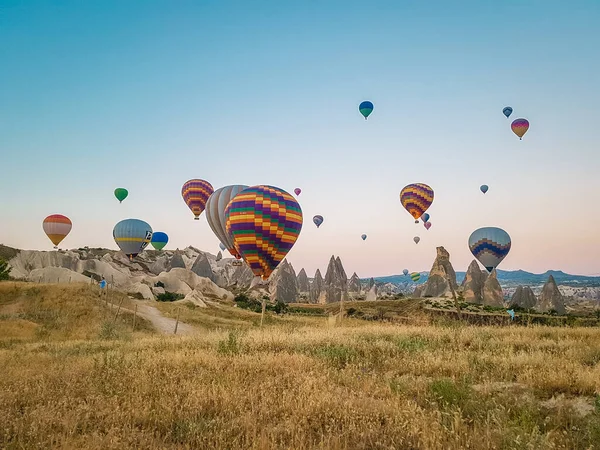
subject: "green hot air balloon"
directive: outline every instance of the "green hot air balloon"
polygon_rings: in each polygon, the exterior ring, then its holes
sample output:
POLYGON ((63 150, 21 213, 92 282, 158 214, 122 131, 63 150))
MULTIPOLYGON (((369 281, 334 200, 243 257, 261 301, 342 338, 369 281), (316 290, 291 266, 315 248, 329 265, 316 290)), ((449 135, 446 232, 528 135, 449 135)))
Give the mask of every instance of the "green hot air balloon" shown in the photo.
POLYGON ((119 200, 120 204, 128 195, 128 190, 124 188, 116 188, 114 192, 115 197, 119 200))

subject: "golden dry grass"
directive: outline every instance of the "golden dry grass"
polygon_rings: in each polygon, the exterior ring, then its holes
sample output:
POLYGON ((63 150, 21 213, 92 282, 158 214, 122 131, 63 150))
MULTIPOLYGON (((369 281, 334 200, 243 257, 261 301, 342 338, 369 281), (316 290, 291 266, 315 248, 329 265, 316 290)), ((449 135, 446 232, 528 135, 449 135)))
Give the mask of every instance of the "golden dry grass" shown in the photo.
MULTIPOLYGON (((428 326, 400 325, 345 320, 343 326, 329 327, 327 318, 309 318, 309 325, 274 317, 266 328, 206 330, 190 337, 136 336, 128 340, 70 340, 18 343, 0 350, 0 418, 0 448, 80 448, 103 449, 144 448, 302 449, 307 448, 358 449, 558 448, 581 449, 600 448, 600 328, 428 326)), ((242 313, 231 308, 230 316, 243 322, 242 313)), ((199 324, 211 315, 205 310, 199 324)), ((225 316, 226 308, 217 313, 225 316)))

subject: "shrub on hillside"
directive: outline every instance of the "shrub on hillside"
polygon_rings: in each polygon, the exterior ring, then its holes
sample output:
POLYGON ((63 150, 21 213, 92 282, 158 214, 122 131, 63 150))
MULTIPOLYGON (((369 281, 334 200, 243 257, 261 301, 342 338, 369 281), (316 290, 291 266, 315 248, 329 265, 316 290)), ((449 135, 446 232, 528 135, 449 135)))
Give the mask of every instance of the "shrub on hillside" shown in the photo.
POLYGON ((0 258, 0 281, 2 280, 6 280, 10 279, 10 274, 11 268, 8 266, 8 262, 3 259, 0 258))
POLYGON ((166 302, 170 302, 183 299, 185 297, 184 295, 171 292, 167 291, 168 292, 162 293, 157 295, 157 300, 160 301, 166 302))

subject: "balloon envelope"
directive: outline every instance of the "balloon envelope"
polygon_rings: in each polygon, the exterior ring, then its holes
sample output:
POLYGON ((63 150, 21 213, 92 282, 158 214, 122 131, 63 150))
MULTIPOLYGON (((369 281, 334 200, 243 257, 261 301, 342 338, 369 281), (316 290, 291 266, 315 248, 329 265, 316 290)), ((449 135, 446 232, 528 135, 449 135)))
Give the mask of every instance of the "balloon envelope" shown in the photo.
POLYGON ((474 231, 469 238, 468 243, 471 252, 480 263, 490 272, 498 266, 502 260, 506 257, 510 250, 511 246, 511 239, 507 232, 497 227, 484 227, 474 231))
POLYGON ((199 221, 199 216, 204 210, 208 199, 214 191, 212 185, 207 181, 199 179, 194 179, 186 181, 182 188, 182 196, 185 202, 195 216, 194 219, 199 221))
POLYGON ((412 281, 416 282, 419 281, 420 277, 420 273, 416 272, 412 272, 410 276, 412 280, 412 281))
POLYGON ((372 112, 374 108, 373 103, 369 101, 363 101, 359 106, 359 110, 361 114, 365 117, 365 121, 367 118, 372 112))
POLYGON ((504 108, 503 109, 503 113, 507 118, 512 114, 513 110, 511 107, 506 107, 504 108))
POLYGON ((222 243, 221 244, 220 242, 219 247, 222 251, 226 250, 226 246, 222 243))
POLYGON ((149 224, 139 219, 125 219, 116 224, 113 230, 113 238, 121 250, 131 259, 144 250, 151 240, 153 232, 149 224))
POLYGON ((403 273, 405 276, 408 275, 409 272, 408 269, 404 269, 403 272, 403 273))
POLYGON ((313 218, 313 221, 317 227, 318 228, 319 228, 321 224, 322 224, 324 220, 323 216, 319 215, 315 215, 313 218))
POLYGON ((528 120, 521 118, 517 119, 512 122, 511 127, 512 131, 521 139, 528 130, 529 126, 529 124, 528 120))
POLYGON ((301 189, 300 188, 296 188, 295 187, 294 192, 297 196, 300 195, 301 191, 301 189))
POLYGON ((488 190, 490 188, 486 185, 481 185, 480 188, 481 192, 485 194, 488 190))
POLYGON ((400 200, 403 206, 413 217, 418 224, 418 220, 432 204, 434 197, 434 192, 430 186, 422 183, 416 183, 405 186, 400 193, 400 200))
POLYGON ((427 213, 425 213, 421 216, 421 220, 425 223, 429 221, 430 217, 431 216, 427 213))
POLYGON ((420 237, 416 236, 413 238, 413 239, 416 244, 418 244, 420 240, 420 237))
POLYGON ((64 238, 68 235, 72 228, 72 224, 71 220, 67 217, 63 215, 58 214, 54 214, 46 217, 43 221, 43 230, 54 245, 54 248, 56 248, 64 238))
POLYGON ((233 239, 226 229, 226 221, 225 210, 230 201, 239 193, 249 187, 245 185, 230 185, 218 189, 211 194, 206 203, 206 215, 209 225, 214 233, 221 243, 225 245, 231 255, 238 259, 242 258, 235 248, 233 239))
POLYGON ((151 245, 157 250, 161 250, 165 247, 168 242, 168 237, 166 233, 162 232, 153 232, 151 241, 151 245))
POLYGON ((430 229, 432 224, 430 223, 432 222, 426 222, 425 221, 424 226, 428 231, 430 229))
POLYGON ((118 199, 120 203, 128 196, 128 190, 124 188, 116 188, 114 192, 115 197, 118 199))
POLYGON ((302 227, 303 219, 302 211, 297 201, 287 192, 276 187, 265 185, 259 185, 245 189, 235 196, 227 206, 225 212, 227 232, 232 236, 236 250, 250 267, 255 275, 267 279, 293 246, 299 235, 302 227))
POLYGON ((366 240, 367 236, 368 235, 364 234, 361 236, 362 240, 366 240))

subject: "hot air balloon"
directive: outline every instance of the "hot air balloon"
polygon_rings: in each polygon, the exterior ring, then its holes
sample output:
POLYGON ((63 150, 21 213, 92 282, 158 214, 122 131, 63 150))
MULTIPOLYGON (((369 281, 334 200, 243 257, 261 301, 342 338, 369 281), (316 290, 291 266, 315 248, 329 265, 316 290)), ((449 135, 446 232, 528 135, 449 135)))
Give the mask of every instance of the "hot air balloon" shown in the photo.
POLYGON ((420 273, 416 272, 412 272, 410 276, 413 282, 418 282, 420 278, 420 273))
POLYGON ((128 190, 124 188, 116 188, 114 192, 115 197, 119 200, 120 204, 128 195, 128 190))
POLYGON ((58 214, 54 214, 46 217, 43 221, 43 230, 54 245, 55 250, 62 240, 68 235, 72 228, 72 222, 68 217, 58 214))
POLYGON ((480 188, 481 192, 485 194, 488 190, 489 188, 488 186, 484 184, 485 185, 481 185, 480 188))
POLYGON ((300 188, 296 188, 295 187, 294 192, 296 195, 297 196, 299 196, 301 192, 302 192, 300 188))
POLYGON ((424 226, 428 231, 430 229, 432 224, 430 223, 432 222, 426 222, 425 221, 424 226))
POLYGON ((317 227, 318 228, 319 228, 321 224, 322 224, 324 220, 323 216, 319 215, 315 215, 313 218, 313 221, 317 227))
POLYGON ((225 209, 226 229, 233 239, 235 248, 256 276, 260 276, 263 280, 267 279, 293 246, 299 236, 303 222, 303 217, 301 207, 291 194, 276 187, 265 185, 259 185, 245 189, 235 196, 225 209))
POLYGON ((403 206, 414 218, 417 224, 418 220, 432 204, 434 197, 434 192, 430 186, 420 183, 416 183, 405 186, 400 193, 400 200, 403 206))
POLYGON ((484 265, 488 272, 492 272, 509 253, 511 246, 511 239, 507 232, 497 227, 484 227, 474 231, 469 238, 468 243, 470 250, 477 260, 484 265))
POLYGON ((364 234, 362 235, 361 236, 361 237, 363 241, 366 240, 367 236, 368 235, 364 234))
POLYGON ((225 251, 226 250, 226 246, 222 243, 221 244, 220 242, 219 247, 222 251, 225 251))
POLYGON ((425 223, 429 221, 430 215, 428 213, 424 213, 421 217, 421 220, 425 223))
POLYGON ((529 124, 528 120, 521 118, 513 121, 511 125, 512 132, 513 131, 520 139, 521 140, 524 135, 528 130, 529 126, 529 124))
POLYGON ((241 258, 234 245, 234 241, 226 229, 226 224, 225 209, 231 200, 239 193, 249 187, 245 185, 231 185, 217 189, 208 199, 206 203, 206 217, 210 227, 221 243, 225 245, 231 255, 237 259, 241 258))
POLYGON ((199 216, 204 210, 208 199, 214 191, 212 185, 207 181, 199 179, 192 179, 185 183, 182 188, 182 196, 185 202, 195 216, 194 219, 199 221, 199 216))
POLYGON ((403 272, 403 273, 405 276, 408 275, 409 272, 408 269, 404 269, 403 272))
POLYGON ((419 236, 415 236, 413 239, 416 244, 418 244, 420 240, 420 237, 419 236))
POLYGON ((145 249, 147 245, 151 242, 153 231, 149 224, 141 220, 135 219, 125 219, 116 224, 113 230, 113 238, 121 250, 132 260, 138 254, 145 249))
POLYGON ((154 232, 152 235, 151 244, 155 249, 160 251, 161 250, 165 247, 168 242, 168 237, 166 233, 162 232, 154 232))
POLYGON ((505 107, 502 112, 508 119, 514 110, 510 107, 505 107))
POLYGON ((367 118, 372 112, 374 108, 373 103, 369 101, 363 101, 359 106, 359 110, 361 114, 365 117, 365 121, 367 118))

